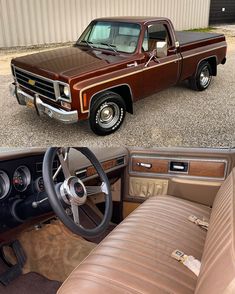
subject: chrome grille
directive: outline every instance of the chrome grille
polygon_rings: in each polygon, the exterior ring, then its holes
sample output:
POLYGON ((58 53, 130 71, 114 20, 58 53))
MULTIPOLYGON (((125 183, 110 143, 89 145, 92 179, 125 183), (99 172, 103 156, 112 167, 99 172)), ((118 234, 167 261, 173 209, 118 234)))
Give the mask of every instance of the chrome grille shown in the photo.
POLYGON ((15 73, 15 77, 19 85, 20 85, 34 92, 42 95, 46 97, 51 99, 56 100, 54 85, 52 81, 44 79, 38 76, 22 70, 18 68, 14 68, 15 73))

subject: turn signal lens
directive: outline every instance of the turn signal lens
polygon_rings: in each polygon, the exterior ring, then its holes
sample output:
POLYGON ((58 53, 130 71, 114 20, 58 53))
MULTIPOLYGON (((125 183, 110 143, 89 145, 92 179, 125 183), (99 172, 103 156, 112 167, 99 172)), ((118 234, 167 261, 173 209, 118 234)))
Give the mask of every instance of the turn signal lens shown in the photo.
POLYGON ((87 110, 88 108, 88 102, 87 95, 85 92, 83 95, 83 106, 84 110, 87 110))
POLYGON ((68 110, 71 110, 71 104, 67 102, 63 101, 61 101, 61 106, 68 110))

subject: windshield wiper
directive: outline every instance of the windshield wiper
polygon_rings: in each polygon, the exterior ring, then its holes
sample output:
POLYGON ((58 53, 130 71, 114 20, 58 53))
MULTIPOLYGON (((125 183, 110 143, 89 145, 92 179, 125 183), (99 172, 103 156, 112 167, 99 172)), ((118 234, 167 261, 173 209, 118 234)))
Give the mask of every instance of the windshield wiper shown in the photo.
MULTIPOLYGON (((93 42, 85 40, 81 40, 83 41, 80 41, 80 43, 86 43, 89 47, 94 48, 93 45, 92 47, 93 42)), ((78 44, 79 44, 79 43, 78 42, 78 44)))
POLYGON ((112 49, 116 54, 117 52, 117 50, 115 48, 117 47, 115 45, 108 43, 106 43, 102 42, 98 44, 102 45, 107 46, 112 49))

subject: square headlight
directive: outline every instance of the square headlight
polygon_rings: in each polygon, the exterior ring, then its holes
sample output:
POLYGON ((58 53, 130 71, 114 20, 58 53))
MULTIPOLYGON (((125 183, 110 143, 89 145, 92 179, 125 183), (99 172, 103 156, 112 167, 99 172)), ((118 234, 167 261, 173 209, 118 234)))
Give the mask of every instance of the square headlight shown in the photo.
POLYGON ((59 87, 60 93, 60 97, 67 99, 71 98, 70 97, 70 89, 68 85, 61 85, 60 83, 59 87))

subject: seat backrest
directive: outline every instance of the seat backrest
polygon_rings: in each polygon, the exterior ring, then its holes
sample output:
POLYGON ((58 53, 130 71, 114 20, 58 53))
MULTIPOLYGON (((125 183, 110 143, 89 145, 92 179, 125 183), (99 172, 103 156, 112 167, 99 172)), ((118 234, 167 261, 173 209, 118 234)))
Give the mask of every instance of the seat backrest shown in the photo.
POLYGON ((235 214, 235 170, 233 170, 221 187, 217 194, 214 202, 210 219, 209 228, 207 235, 204 249, 202 259, 201 271, 199 276, 195 293, 198 294, 220 294, 224 293, 229 294, 235 293, 235 214))
POLYGON ((135 36, 119 35, 115 37, 114 45, 116 45, 117 50, 127 52, 133 52, 135 49, 137 45, 138 39, 139 38, 135 36))

